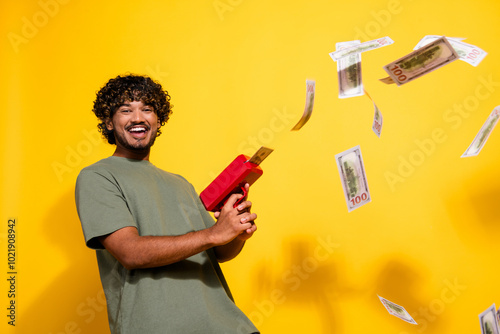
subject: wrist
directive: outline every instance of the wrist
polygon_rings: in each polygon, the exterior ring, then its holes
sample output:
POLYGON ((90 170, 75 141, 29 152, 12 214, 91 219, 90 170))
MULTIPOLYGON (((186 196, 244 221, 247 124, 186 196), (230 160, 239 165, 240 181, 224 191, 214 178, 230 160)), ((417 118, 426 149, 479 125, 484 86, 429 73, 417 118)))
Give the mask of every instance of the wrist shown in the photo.
POLYGON ((214 229, 215 225, 209 228, 199 231, 203 233, 202 237, 205 241, 207 244, 208 248, 211 248, 219 245, 221 243, 217 241, 216 233, 214 233, 214 229))

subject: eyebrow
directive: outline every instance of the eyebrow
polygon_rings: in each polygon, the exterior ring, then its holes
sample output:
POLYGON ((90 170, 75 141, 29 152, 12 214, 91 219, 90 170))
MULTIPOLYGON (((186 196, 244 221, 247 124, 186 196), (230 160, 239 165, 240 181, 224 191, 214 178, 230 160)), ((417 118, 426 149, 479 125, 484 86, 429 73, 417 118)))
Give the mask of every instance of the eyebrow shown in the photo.
MULTIPOLYGON (((120 105, 119 105, 116 110, 118 110, 123 107, 129 107, 132 105, 129 103, 124 103, 120 105)), ((154 106, 150 104, 143 104, 145 105, 141 108, 145 108, 148 107, 154 109, 154 106)))

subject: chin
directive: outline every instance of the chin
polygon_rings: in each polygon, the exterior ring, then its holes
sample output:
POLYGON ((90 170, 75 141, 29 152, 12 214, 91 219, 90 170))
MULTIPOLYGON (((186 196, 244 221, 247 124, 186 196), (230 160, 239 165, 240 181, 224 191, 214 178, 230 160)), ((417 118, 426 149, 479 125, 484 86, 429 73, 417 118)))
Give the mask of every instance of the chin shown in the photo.
POLYGON ((142 142, 137 143, 134 145, 130 145, 130 147, 136 150, 141 151, 149 150, 153 145, 155 141, 154 139, 147 142, 142 142))

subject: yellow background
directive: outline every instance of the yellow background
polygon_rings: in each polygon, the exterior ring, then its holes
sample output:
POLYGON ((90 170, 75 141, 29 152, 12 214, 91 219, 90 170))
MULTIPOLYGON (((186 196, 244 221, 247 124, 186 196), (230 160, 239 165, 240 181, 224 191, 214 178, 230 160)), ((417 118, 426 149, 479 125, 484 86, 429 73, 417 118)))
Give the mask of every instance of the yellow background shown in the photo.
POLYGON ((186 176, 200 192, 239 153, 251 154, 263 145, 276 149, 262 165, 265 174, 250 190, 259 229, 238 258, 222 266, 238 305, 264 333, 480 333, 478 314, 500 299, 498 288, 498 260, 500 180, 498 176, 500 135, 496 129, 478 157, 460 158, 494 107, 500 104, 500 4, 497 0, 452 1, 420 0, 292 1, 236 0, 179 1, 119 1, 43 0, 0 2, 0 52, 2 120, 2 225, 1 331, 11 333, 104 333, 109 332, 94 253, 85 247, 73 200, 75 179, 80 169, 113 153, 113 148, 96 137, 96 120, 91 110, 96 91, 111 77, 128 72, 150 75, 161 82, 171 95, 175 111, 154 146, 150 160, 159 167, 186 176), (404 86, 386 85, 377 80, 387 76, 382 67, 408 53, 423 36, 432 34, 461 37, 489 53, 477 68, 459 60, 404 86), (389 35, 396 43, 361 55, 364 85, 385 117, 380 139, 372 132, 373 105, 366 96, 339 100, 336 65, 329 56, 337 42, 359 39, 365 41, 389 35), (362 150, 372 202, 348 214, 334 155, 359 144, 362 150), (17 237, 16 328, 7 325, 7 219, 16 218, 17 237), (304 111, 306 79, 316 79, 316 97, 312 118, 299 132, 290 131, 304 111), (377 294, 405 307, 420 325, 414 326, 390 315, 378 299, 377 294))

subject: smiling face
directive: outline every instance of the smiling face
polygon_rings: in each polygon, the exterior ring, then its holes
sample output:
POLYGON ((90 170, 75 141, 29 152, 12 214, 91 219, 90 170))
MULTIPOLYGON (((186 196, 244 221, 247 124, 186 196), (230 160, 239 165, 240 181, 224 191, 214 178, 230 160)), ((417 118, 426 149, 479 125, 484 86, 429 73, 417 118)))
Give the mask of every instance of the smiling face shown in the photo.
POLYGON ((156 113, 152 107, 140 101, 125 101, 114 113, 111 119, 105 121, 107 130, 114 132, 117 148, 113 155, 133 159, 148 160, 150 148, 154 143, 160 123, 156 113))

